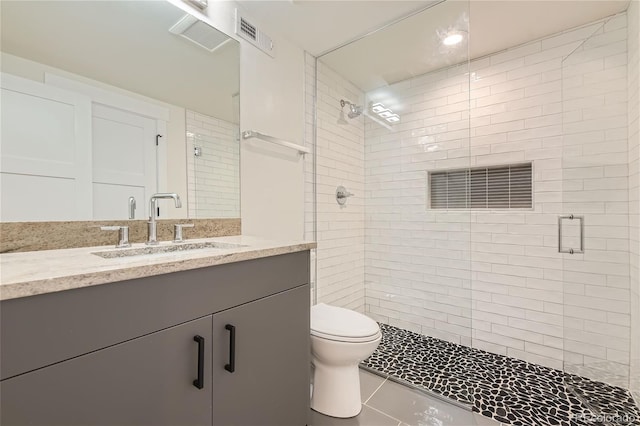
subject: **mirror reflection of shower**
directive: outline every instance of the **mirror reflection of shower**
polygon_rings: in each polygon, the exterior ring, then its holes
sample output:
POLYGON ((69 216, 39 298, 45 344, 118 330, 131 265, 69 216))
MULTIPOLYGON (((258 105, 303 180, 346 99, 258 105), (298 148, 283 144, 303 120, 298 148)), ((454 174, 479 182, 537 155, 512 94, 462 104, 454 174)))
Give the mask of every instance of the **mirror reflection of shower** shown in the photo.
POLYGON ((353 119, 359 117, 363 111, 362 106, 359 106, 349 101, 346 101, 343 99, 340 100, 341 109, 340 116, 338 120, 338 124, 348 124, 345 118, 344 107, 346 106, 350 107, 347 113, 348 118, 353 119))

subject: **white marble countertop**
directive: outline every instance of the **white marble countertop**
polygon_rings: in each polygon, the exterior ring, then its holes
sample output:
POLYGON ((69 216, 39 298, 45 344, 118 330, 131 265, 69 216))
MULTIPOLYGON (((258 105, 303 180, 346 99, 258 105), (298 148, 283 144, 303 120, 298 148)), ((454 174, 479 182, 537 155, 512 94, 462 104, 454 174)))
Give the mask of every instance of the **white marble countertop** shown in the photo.
MULTIPOLYGON (((0 300, 5 300, 84 287, 193 269, 301 251, 315 248, 316 244, 312 242, 267 240, 248 236, 232 236, 189 240, 188 243, 217 242, 242 246, 230 248, 204 248, 166 253, 158 253, 106 259, 92 253, 117 249, 113 246, 106 246, 0 254, 0 300)), ((132 245, 133 248, 147 247, 141 243, 132 245)), ((174 245, 172 242, 161 242, 162 246, 174 245)))

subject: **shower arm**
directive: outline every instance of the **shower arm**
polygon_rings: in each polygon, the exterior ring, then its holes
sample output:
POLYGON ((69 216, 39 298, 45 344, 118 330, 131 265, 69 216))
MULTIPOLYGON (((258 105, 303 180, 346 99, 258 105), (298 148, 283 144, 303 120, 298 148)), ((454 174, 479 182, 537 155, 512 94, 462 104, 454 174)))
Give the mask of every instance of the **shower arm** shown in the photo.
POLYGON ((347 105, 351 108, 360 108, 359 106, 349 101, 345 101, 344 99, 341 99, 340 102, 341 107, 343 108, 347 105))

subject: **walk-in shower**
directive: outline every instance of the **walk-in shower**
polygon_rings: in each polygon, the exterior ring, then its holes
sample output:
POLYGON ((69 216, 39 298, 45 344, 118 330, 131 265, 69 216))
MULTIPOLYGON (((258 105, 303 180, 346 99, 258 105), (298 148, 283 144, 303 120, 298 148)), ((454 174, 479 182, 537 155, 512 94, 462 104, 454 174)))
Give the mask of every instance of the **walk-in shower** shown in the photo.
MULTIPOLYGON (((640 320, 638 224, 640 178, 638 174, 638 1, 592 21, 576 22, 548 33, 528 32, 528 38, 503 36, 493 40, 487 15, 469 13, 472 3, 444 1, 318 58, 311 79, 315 80, 315 170, 315 204, 309 216, 317 231, 315 300, 361 311, 382 323, 386 337, 366 366, 456 400, 505 423, 542 424, 571 420, 580 425, 605 415, 611 424, 640 424, 622 421, 623 415, 638 416, 630 391, 640 396, 640 320), (335 117, 353 104, 343 99, 359 100, 365 120, 335 121, 335 117), (341 184, 357 193, 342 210, 336 206, 332 191, 341 184), (452 29, 463 35, 457 43, 443 41, 452 29), (494 399, 490 389, 507 396, 494 399)), ((476 7, 495 7, 496 14, 505 13, 497 2, 480 2, 476 7)), ((522 16, 513 16, 514 28, 528 25, 522 16)), ((565 7, 559 2, 548 2, 545 7, 565 7)))

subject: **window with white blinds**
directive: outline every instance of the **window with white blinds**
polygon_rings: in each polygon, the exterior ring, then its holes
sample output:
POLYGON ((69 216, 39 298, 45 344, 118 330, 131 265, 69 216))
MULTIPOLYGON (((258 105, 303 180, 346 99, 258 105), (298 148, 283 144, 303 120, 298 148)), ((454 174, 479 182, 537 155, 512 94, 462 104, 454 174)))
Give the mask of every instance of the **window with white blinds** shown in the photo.
POLYGON ((430 199, 430 208, 435 209, 507 209, 532 208, 532 163, 522 164, 430 172, 429 177, 430 199))

